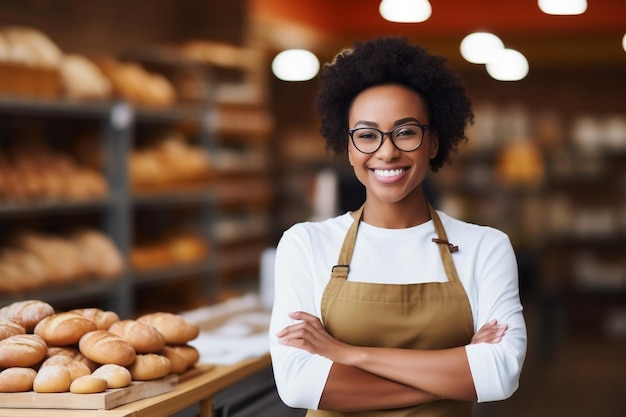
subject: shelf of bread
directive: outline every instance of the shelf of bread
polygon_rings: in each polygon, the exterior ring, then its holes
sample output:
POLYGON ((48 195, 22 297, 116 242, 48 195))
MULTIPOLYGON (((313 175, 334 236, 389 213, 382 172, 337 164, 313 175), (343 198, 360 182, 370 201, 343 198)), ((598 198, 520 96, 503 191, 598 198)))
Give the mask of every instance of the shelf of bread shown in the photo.
POLYGON ((144 314, 134 319, 120 319, 116 312, 89 307, 64 311, 55 311, 51 304, 36 298, 9 304, 0 309, 0 398, 0 408, 109 409, 123 404, 174 390, 179 377, 195 370, 200 358, 198 350, 190 344, 200 333, 198 325, 177 314, 159 311, 144 314))
POLYGON ((212 252, 212 248, 211 244, 199 235, 188 233, 179 233, 157 240, 151 239, 144 243, 138 243, 132 249, 130 257, 133 270, 139 273, 143 273, 147 275, 151 272, 158 270, 160 274, 168 275, 173 271, 181 271, 186 267, 192 270, 200 268, 206 268, 205 265, 212 252))

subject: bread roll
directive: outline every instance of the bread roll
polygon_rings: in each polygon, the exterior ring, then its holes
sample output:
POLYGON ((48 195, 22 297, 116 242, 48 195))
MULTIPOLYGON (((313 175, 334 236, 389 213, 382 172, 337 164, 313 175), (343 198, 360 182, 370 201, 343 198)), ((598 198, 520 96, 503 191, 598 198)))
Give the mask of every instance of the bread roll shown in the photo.
POLYGON ((71 312, 78 313, 84 317, 89 319, 95 323, 98 330, 108 330, 112 324, 120 320, 118 314, 112 311, 105 311, 101 309, 97 308, 83 308, 81 309, 76 309, 69 311, 71 312))
POLYGON ((130 385, 132 378, 130 371, 126 368, 122 366, 114 364, 106 364, 99 367, 93 371, 92 375, 105 379, 107 383, 107 388, 122 388, 130 385))
POLYGON ((45 341, 40 336, 31 334, 17 334, 0 341, 0 368, 19 367, 29 367, 37 364, 45 357, 47 350, 47 346, 45 341))
POLYGON ((3 340, 11 336, 19 334, 26 334, 26 331, 23 326, 13 321, 5 319, 0 318, 0 340, 3 340))
POLYGON ((0 392, 8 393, 13 392, 22 392, 31 391, 33 387, 33 383, 37 373, 34 369, 30 368, 16 367, 8 368, 0 372, 0 392))
POLYGON ((78 343, 82 336, 87 333, 97 329, 96 324, 90 320, 77 313, 69 312, 61 312, 45 318, 38 323, 33 332, 40 336, 51 346, 63 346, 72 345, 78 343))
POLYGON ((32 332, 35 326, 44 318, 53 314, 54 314, 54 308, 49 304, 43 301, 37 300, 26 300, 24 301, 18 301, 0 309, 0 317, 6 319, 11 320, 23 326, 28 334, 32 332))
POLYGON ((98 231, 85 229, 73 233, 71 238, 78 248, 84 263, 89 273, 102 278, 118 278, 125 268, 125 262, 121 253, 111 238, 98 231))
POLYGON ((33 383, 33 391, 40 393, 67 392, 72 382, 70 372, 65 367, 57 365, 44 367, 39 369, 33 383))
POLYGON ((191 367, 198 363, 200 359, 200 355, 198 350, 193 346, 185 344, 186 345, 175 345, 170 347, 174 350, 187 361, 188 367, 191 367))
POLYGON ((78 348, 72 347, 48 347, 46 358, 50 358, 56 356, 66 356, 74 360, 84 364, 93 372, 100 365, 86 357, 80 352, 78 348))
POLYGON ((61 355, 57 355, 51 357, 47 359, 42 363, 41 368, 48 366, 63 366, 70 372, 70 376, 72 381, 82 376, 90 375, 92 371, 90 369, 87 365, 83 363, 73 359, 68 356, 61 355))
POLYGON ((151 353, 143 354, 137 355, 136 359, 129 368, 133 380, 142 381, 152 380, 164 377, 170 373, 171 365, 170 360, 164 356, 151 353))
POLYGON ((184 344, 196 338, 199 333, 199 328, 196 324, 189 321, 180 315, 164 312, 148 313, 140 317, 136 320, 152 325, 161 333, 165 336, 166 343, 174 345, 180 344, 184 344))
POLYGON ((183 373, 189 366, 186 359, 182 356, 173 348, 169 346, 164 346, 159 353, 160 355, 164 356, 170 360, 170 373, 179 374, 183 373))
POLYGON ((136 353, 130 344, 118 336, 106 330, 95 330, 84 335, 79 342, 79 348, 81 353, 94 362, 101 364, 117 364, 123 366, 129 366, 135 359, 136 353))
POLYGON ((77 394, 81 394, 94 393, 104 392, 107 388, 107 381, 103 378, 97 376, 91 375, 85 375, 73 380, 69 388, 70 392, 77 394))
POLYGON ((115 323, 110 327, 109 331, 119 336, 130 344, 134 348, 137 353, 155 353, 162 349, 165 345, 165 337, 155 328, 149 324, 133 320, 123 320, 115 323))

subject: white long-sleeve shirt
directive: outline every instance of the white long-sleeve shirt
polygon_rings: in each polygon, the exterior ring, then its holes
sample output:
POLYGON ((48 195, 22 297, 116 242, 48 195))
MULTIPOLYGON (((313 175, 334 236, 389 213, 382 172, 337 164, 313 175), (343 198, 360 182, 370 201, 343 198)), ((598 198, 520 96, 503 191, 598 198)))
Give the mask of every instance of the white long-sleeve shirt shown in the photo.
MULTIPOLYGON (((450 242, 460 249, 451 255, 470 302, 474 321, 474 332, 491 319, 508 324, 508 329, 500 344, 467 344, 466 352, 479 402, 502 400, 509 397, 517 388, 526 350, 526 330, 519 295, 517 262, 509 238, 499 230, 460 221, 438 211, 450 242)), ((337 217, 320 222, 307 222, 296 224, 284 233, 277 248, 275 261, 274 302, 269 332, 271 353, 276 383, 280 397, 288 405, 296 408, 317 409, 332 363, 329 359, 297 348, 282 345, 277 342, 276 333, 294 322, 287 313, 304 310, 321 318, 321 297, 331 274, 332 267, 336 264, 345 235, 353 220, 348 212, 337 217)), ((383 229, 361 222, 350 267, 349 280, 374 283, 401 284, 447 281, 438 246, 430 240, 437 236, 431 220, 423 224, 405 229, 383 229)))

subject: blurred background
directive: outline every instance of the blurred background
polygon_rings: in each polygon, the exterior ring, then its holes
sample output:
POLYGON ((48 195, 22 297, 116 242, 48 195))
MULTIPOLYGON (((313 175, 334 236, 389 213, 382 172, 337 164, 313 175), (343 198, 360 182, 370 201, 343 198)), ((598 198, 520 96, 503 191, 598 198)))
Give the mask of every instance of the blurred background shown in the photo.
POLYGON ((326 155, 313 105, 317 77, 288 82, 272 73, 272 60, 283 50, 306 49, 322 64, 357 40, 382 35, 403 35, 445 57, 463 79, 474 105, 476 123, 452 163, 430 178, 434 204, 457 218, 503 229, 511 238, 519 260, 521 293, 529 330, 529 352, 519 391, 508 401, 477 406, 475 416, 621 416, 626 405, 626 131, 626 3, 619 0, 589 0, 582 14, 556 15, 541 11, 537 1, 431 0, 431 16, 419 23, 394 23, 380 17, 379 0, 233 0, 226 2, 207 0, 100 1, 94 0, 1 0, 0 5, 0 273, 0 304, 23 298, 43 298, 66 308, 87 303, 113 308, 128 317, 156 307, 187 310, 263 289, 261 257, 291 224, 355 208, 363 194, 343 162, 326 155), (498 80, 487 65, 470 62, 461 55, 460 44, 472 32, 494 33, 506 47, 522 54, 528 70, 515 80, 498 80), (97 262, 89 253, 107 253, 106 261, 97 262))

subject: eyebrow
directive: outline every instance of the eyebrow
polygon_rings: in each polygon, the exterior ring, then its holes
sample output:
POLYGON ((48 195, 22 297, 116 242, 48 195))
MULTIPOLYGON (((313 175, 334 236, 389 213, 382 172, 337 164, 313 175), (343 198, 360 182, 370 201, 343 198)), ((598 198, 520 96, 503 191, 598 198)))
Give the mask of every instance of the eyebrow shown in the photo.
MULTIPOLYGON (((421 122, 417 119, 413 117, 406 117, 408 118, 403 118, 398 120, 394 122, 394 127, 396 127, 407 123, 412 122, 420 124, 421 122)), ((379 125, 375 122, 363 120, 362 120, 355 122, 355 126, 359 125, 363 125, 371 127, 379 127, 379 125)))

